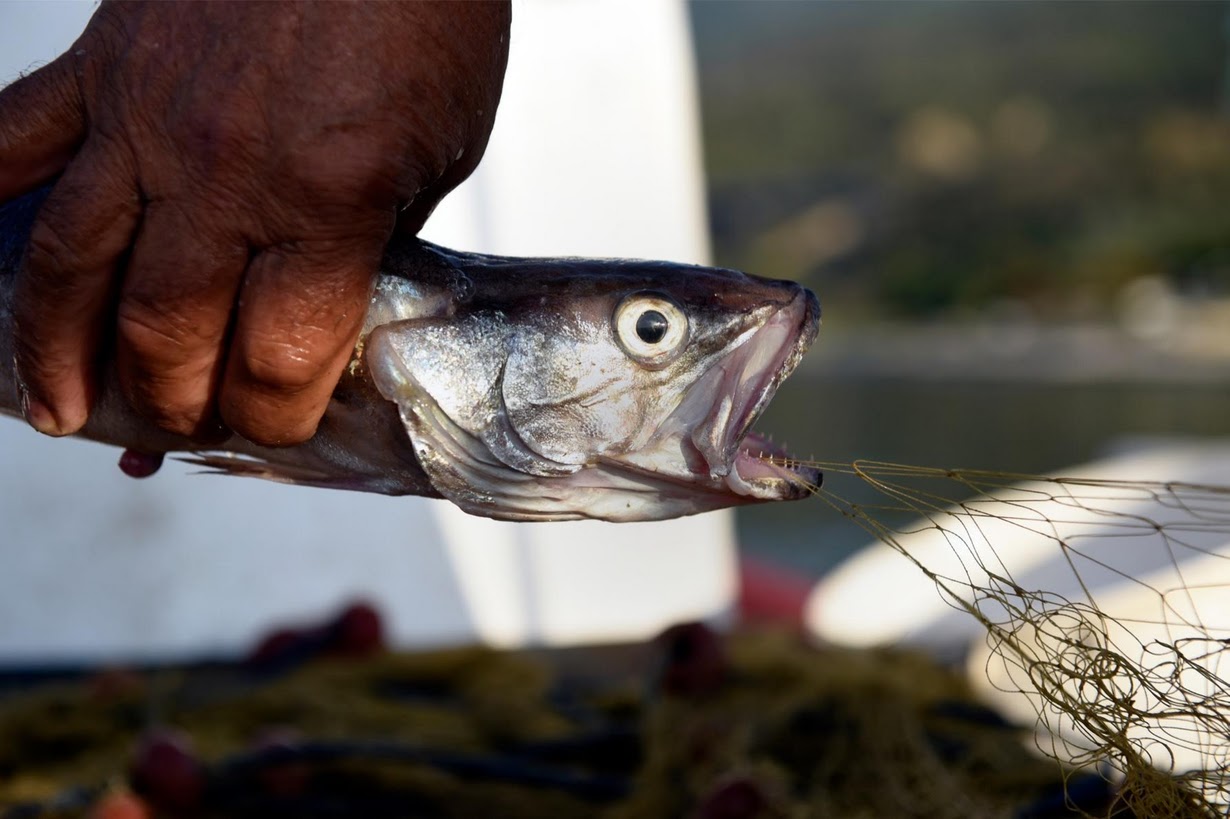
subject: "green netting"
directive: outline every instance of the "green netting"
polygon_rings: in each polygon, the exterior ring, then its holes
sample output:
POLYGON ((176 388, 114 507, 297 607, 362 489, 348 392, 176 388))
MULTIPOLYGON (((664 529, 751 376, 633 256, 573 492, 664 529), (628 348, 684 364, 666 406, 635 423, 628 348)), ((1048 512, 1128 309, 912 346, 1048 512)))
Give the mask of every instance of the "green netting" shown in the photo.
POLYGON ((978 620, 986 634, 985 646, 975 648, 971 666, 994 688, 1014 695, 1038 719, 1038 749, 1079 771, 1100 771, 1119 784, 1122 804, 1141 816, 1223 816, 1230 805, 1230 693, 1225 675, 1230 647, 1230 487, 1111 479, 1099 474, 1047 477, 969 470, 944 470, 877 462, 833 463, 808 461, 826 472, 826 486, 815 488, 816 495, 912 562, 950 605, 978 620))

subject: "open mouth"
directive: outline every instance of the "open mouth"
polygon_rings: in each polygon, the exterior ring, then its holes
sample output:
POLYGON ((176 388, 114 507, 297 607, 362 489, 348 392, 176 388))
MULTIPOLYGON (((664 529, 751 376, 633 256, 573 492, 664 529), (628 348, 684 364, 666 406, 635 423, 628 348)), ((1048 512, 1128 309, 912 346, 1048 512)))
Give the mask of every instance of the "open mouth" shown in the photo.
POLYGON ((762 413, 783 381, 789 376, 815 337, 818 323, 818 305, 811 293, 801 293, 797 298, 770 317, 722 366, 718 394, 731 397, 717 402, 704 421, 693 434, 692 441, 707 464, 712 478, 720 480, 733 493, 768 500, 799 498, 807 495, 820 484, 822 477, 818 470, 798 463, 782 448, 761 434, 751 431, 751 426, 762 413))
POLYGON ((806 496, 821 485, 823 477, 819 469, 801 464, 784 449, 759 433, 751 432, 745 436, 736 452, 726 484, 737 493, 763 497, 765 491, 771 491, 774 498, 789 498, 806 496))

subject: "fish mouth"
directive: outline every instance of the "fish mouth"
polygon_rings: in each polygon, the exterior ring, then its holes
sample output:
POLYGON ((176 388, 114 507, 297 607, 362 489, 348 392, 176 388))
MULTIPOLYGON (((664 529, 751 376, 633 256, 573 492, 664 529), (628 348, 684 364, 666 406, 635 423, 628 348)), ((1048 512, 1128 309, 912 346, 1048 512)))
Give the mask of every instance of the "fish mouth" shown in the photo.
POLYGON ((803 498, 812 494, 822 485, 823 475, 819 469, 798 462, 783 448, 776 445, 767 437, 755 432, 749 432, 743 438, 732 461, 732 467, 725 479, 726 487, 737 494, 744 495, 760 500, 783 500, 803 498))
MULTIPOLYGON (((719 457, 725 467, 724 482, 730 491, 759 500, 785 500, 810 496, 822 482, 821 470, 800 464, 786 450, 752 428, 784 381, 794 370, 818 334, 820 307, 813 293, 804 290, 786 306, 773 315, 744 346, 745 352, 739 359, 740 368, 727 370, 725 378, 737 378, 738 389, 732 394, 742 397, 741 406, 737 406, 719 448, 707 450, 704 446, 698 446, 703 455, 719 457)), ((714 460, 709 460, 712 476, 714 460)))
POLYGON ((689 440, 713 488, 745 497, 748 502, 796 499, 811 495, 823 480, 819 470, 799 463, 784 448, 751 429, 786 378, 792 373, 818 333, 820 307, 814 295, 805 289, 769 317, 702 382, 694 388, 700 400, 708 400, 710 409, 693 429, 689 440))

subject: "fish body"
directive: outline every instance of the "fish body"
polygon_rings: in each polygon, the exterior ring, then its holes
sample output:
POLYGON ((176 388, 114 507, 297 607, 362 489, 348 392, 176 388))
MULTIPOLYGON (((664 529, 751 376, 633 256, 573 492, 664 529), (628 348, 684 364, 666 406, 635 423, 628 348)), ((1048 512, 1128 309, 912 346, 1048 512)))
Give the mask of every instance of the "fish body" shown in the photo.
MULTIPOLYGON (((819 306, 815 296, 795 283, 762 279, 731 270, 646 261, 512 258, 456 252, 410 238, 395 238, 387 249, 360 340, 314 437, 299 446, 276 448, 256 445, 238 436, 207 447, 159 429, 129 409, 109 368, 82 437, 147 453, 184 452, 211 470, 316 486, 446 498, 470 513, 508 520, 604 519, 617 521, 662 519, 740 504, 805 497, 820 476, 813 468, 794 469, 756 457, 762 452, 785 456, 749 429, 782 381, 793 369, 818 332, 819 306)), ((11 297, 29 228, 42 197, 33 195, 0 208, 0 411, 19 416, 19 395, 13 368, 11 297)))

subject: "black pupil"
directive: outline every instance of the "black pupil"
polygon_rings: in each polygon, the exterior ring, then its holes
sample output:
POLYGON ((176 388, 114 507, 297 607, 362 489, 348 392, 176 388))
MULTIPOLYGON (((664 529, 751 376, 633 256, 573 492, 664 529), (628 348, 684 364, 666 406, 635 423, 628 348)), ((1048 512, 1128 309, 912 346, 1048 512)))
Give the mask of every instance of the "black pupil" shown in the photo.
POLYGON ((655 310, 647 310, 639 316, 636 325, 636 333, 641 340, 648 344, 656 344, 664 338, 669 328, 669 322, 663 314, 655 310))

